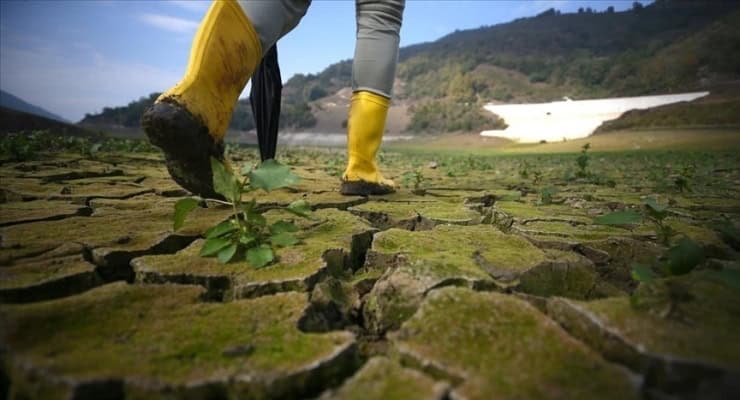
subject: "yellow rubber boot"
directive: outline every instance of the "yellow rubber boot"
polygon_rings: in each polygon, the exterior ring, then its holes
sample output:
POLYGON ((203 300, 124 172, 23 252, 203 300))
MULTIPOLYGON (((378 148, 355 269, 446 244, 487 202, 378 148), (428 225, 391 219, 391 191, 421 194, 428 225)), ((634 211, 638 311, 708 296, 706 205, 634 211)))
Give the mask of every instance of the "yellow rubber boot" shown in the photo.
POLYGON ((210 157, 223 159, 223 140, 239 96, 261 59, 262 51, 258 34, 240 6, 235 0, 219 0, 213 2, 198 30, 193 41, 188 67, 182 80, 159 97, 153 106, 146 111, 142 118, 142 125, 152 143, 163 150, 170 174, 176 182, 193 193, 208 197, 221 197, 213 191, 210 157))
POLYGON ((261 45, 257 33, 239 5, 235 0, 214 1, 199 28, 192 45, 190 59, 184 78, 176 85, 162 94, 157 101, 174 101, 183 106, 196 116, 202 119, 213 137, 218 140, 222 139, 230 122, 233 110, 240 94, 259 63, 262 53, 261 45))
POLYGON ((353 92, 350 108, 347 129, 348 164, 342 179, 341 193, 345 195, 376 195, 393 193, 395 184, 390 180, 383 178, 376 163, 375 158, 381 144, 390 101, 388 98, 366 91, 353 92))

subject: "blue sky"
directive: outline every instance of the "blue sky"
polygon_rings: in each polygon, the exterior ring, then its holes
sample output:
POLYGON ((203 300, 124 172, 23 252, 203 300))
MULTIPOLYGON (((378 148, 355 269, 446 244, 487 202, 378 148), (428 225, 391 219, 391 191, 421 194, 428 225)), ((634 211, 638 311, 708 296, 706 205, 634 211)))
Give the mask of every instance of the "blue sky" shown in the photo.
MULTIPOLYGON (((163 90, 177 82, 186 67, 191 40, 200 20, 207 10, 209 2, 196 0, 129 0, 125 1, 89 0, 24 1, 20 0, 0 0, 0 88, 72 121, 78 121, 87 113, 99 112, 103 107, 123 105, 149 93, 163 90)), ((611 5, 620 10, 631 8, 632 0, 548 0, 542 1, 512 0, 407 0, 401 37, 401 46, 435 40, 457 29, 466 29, 507 22, 520 17, 532 16, 549 8, 555 8, 565 12, 574 12, 580 7, 590 7, 600 12, 611 5)), ((314 0, 302 22, 279 42, 281 71, 285 80, 297 73, 316 73, 332 63, 352 57, 354 49, 354 0, 314 0)))

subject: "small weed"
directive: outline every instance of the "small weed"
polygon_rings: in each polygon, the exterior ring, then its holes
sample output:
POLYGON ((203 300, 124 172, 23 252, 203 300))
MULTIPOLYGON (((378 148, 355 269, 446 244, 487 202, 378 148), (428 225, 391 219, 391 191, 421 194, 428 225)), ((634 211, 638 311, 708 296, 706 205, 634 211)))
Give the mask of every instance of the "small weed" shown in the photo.
POLYGON ((577 176, 583 178, 587 177, 589 174, 587 169, 589 164, 590 159, 590 155, 587 153, 590 148, 590 143, 587 143, 582 146, 581 154, 576 158, 576 163, 579 169, 576 173, 577 176))
MULTIPOLYGON (((234 214, 230 219, 211 228, 205 234, 206 240, 200 251, 202 257, 217 257, 222 264, 241 256, 254 268, 261 268, 274 261, 274 246, 284 247, 294 245, 300 241, 294 234, 300 229, 293 222, 280 220, 269 225, 262 211, 258 209, 254 199, 247 202, 242 201, 242 194, 260 189, 268 192, 275 189, 288 186, 297 182, 298 177, 291 173, 290 169, 273 160, 266 160, 257 169, 244 168, 241 173, 246 176, 241 180, 217 160, 212 158, 211 162, 214 190, 225 197, 233 209, 234 214)), ((175 203, 175 212, 173 218, 173 227, 176 231, 184 224, 187 214, 198 206, 199 202, 198 198, 184 198, 175 203)), ((298 200, 287 206, 285 210, 307 219, 310 215, 310 208, 306 200, 298 200)))
POLYGON ((325 171, 331 176, 338 177, 342 175, 344 168, 345 161, 338 157, 332 157, 326 162, 325 167, 325 171))
POLYGON ((531 166, 528 161, 525 160, 520 163, 519 168, 519 176, 523 179, 527 179, 529 176, 529 171, 531 167, 531 166))
POLYGON ((540 183, 542 179, 543 175, 540 170, 534 170, 533 173, 533 184, 536 185, 540 183))
POLYGON ((566 169, 563 174, 563 175, 562 179, 567 182, 571 182, 575 180, 577 178, 571 169, 566 169))
POLYGON ((659 204, 654 198, 646 198, 643 203, 643 214, 633 210, 618 211, 598 217, 594 220, 594 224, 614 226, 629 227, 639 223, 646 219, 650 221, 655 225, 658 238, 663 245, 670 245, 671 239, 676 233, 674 229, 665 223, 665 219, 668 214, 667 206, 659 204))
POLYGON ((676 234, 675 230, 668 225, 665 224, 665 219, 668 215, 667 206, 659 204, 654 198, 647 198, 644 202, 645 217, 655 224, 659 240, 665 245, 669 245, 672 237, 676 234))
POLYGON ((425 180, 421 169, 418 168, 411 171, 406 171, 402 176, 402 181, 404 186, 412 188, 414 193, 420 192, 424 193, 423 184, 425 180))
MULTIPOLYGON (((634 308, 652 311, 664 318, 670 318, 676 316, 680 304, 691 300, 690 290, 690 284, 673 278, 691 273, 706 261, 706 256, 702 246, 687 237, 683 237, 673 246, 669 248, 663 256, 651 265, 639 264, 633 264, 631 274, 633 279, 641 285, 631 296, 631 303, 634 308)), ((738 290, 738 270, 725 270, 717 271, 711 270, 705 272, 701 278, 716 280, 738 290)))
POLYGON ((32 140, 32 138, 22 133, 8 135, 2 142, 2 146, 0 149, 3 156, 8 158, 12 161, 22 162, 32 160, 36 158, 40 148, 39 144, 32 140))
POLYGON ((689 178, 683 175, 678 175, 673 177, 673 182, 676 190, 680 192, 690 192, 691 190, 690 186, 689 185, 689 178))
POLYGON ((557 195, 557 188, 550 186, 549 186, 542 189, 541 189, 540 193, 540 197, 539 204, 544 205, 548 205, 553 203, 553 198, 556 193, 557 195))

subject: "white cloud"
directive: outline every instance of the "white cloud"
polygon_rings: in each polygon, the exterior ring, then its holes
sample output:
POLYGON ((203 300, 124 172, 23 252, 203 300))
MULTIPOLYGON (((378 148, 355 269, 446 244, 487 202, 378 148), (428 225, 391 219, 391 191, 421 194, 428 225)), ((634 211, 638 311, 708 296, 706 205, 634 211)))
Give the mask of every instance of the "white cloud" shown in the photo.
POLYGON ((141 20, 157 28, 178 33, 184 33, 193 32, 198 26, 198 22, 192 21, 187 19, 158 14, 153 14, 147 13, 140 16, 141 20))
POLYGON ((203 12, 208 9, 209 4, 207 1, 187 0, 171 0, 167 3, 180 7, 189 11, 198 12, 203 12))
POLYGON ((156 91, 162 91, 175 83, 181 78, 182 71, 167 70, 139 63, 122 62, 110 59, 93 51, 86 51, 78 57, 72 57, 58 50, 46 48, 20 49, 3 46, 0 50, 0 72, 0 87, 6 91, 72 121, 78 121, 87 113, 99 112, 103 107, 124 105, 140 97, 156 91))

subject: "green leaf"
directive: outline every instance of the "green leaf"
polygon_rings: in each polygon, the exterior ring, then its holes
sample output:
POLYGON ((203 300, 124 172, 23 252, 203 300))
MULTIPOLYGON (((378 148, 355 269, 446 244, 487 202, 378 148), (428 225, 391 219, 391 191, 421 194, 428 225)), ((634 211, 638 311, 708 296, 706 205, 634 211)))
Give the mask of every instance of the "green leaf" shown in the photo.
POLYGON ((558 189, 556 187, 550 186, 546 186, 548 187, 544 187, 541 191, 542 193, 546 193, 552 195, 554 195, 558 193, 558 189))
POLYGON ((257 247, 250 248, 247 252, 246 257, 247 261, 255 268, 260 268, 265 266, 274 260, 274 255, 272 249, 267 245, 264 244, 257 247))
POLYGON ((251 244, 256 241, 255 237, 247 233, 244 233, 239 236, 238 242, 247 247, 251 244))
POLYGON ((310 206, 308 202, 304 200, 297 200, 288 205, 286 210, 295 214, 304 217, 310 217, 311 213, 310 206))
POLYGON ((664 219, 667 214, 667 206, 662 205, 658 203, 655 199, 650 197, 645 199, 644 203, 648 212, 652 217, 660 220, 664 219))
POLYGON ((239 228, 230 219, 219 224, 209 229, 205 233, 205 237, 209 239, 218 237, 223 236, 235 231, 239 228))
POLYGON ((732 222, 728 221, 723 221, 717 226, 717 230, 721 233, 722 237, 727 243, 731 245, 734 243, 740 243, 740 230, 738 230, 732 222))
POLYGON ((241 195, 240 190, 240 185, 236 177, 231 172, 227 170, 223 163, 215 158, 211 157, 211 168, 213 176, 213 182, 214 190, 225 197, 229 201, 234 202, 238 200, 241 195))
POLYGON ((644 283, 648 284, 652 282, 655 278, 655 274, 649 266, 641 264, 633 264, 632 267, 631 276, 635 281, 644 283))
POLYGON ((250 179, 250 186, 262 189, 268 192, 277 188, 285 187, 294 184, 298 182, 298 177, 292 173, 289 167, 283 165, 272 159, 269 159, 262 163, 257 169, 250 171, 248 175, 250 179))
POLYGON ((296 225, 290 222, 282 220, 279 220, 271 225, 269 228, 271 234, 276 235, 285 232, 296 232, 300 229, 296 225))
POLYGON ((240 170, 240 173, 245 176, 249 176, 248 175, 253 169, 253 165, 251 164, 244 164, 240 170))
POLYGON ((259 226, 266 226, 267 222, 264 216, 253 208, 249 206, 245 211, 248 223, 259 226))
POLYGON ((291 233, 287 232, 283 232, 278 234, 271 236, 270 240, 272 244, 283 247, 292 246, 300 241, 291 233))
POLYGON ((665 253, 668 260, 668 266, 669 272, 673 275, 682 275, 690 272, 705 260, 704 250, 699 244, 687 237, 683 237, 676 245, 672 247, 665 253))
POLYGON ((739 291, 740 291, 740 270, 734 269, 724 269, 719 271, 708 271, 706 276, 710 279, 715 280, 724 284, 727 286, 739 291))
POLYGON ((182 227, 184 223, 186 216, 193 210, 198 207, 198 200, 194 198, 185 198, 177 201, 175 205, 175 210, 173 218, 173 230, 176 231, 182 227))
POLYGON ((218 261, 224 264, 227 263, 232 259, 236 252, 238 247, 236 243, 232 243, 226 247, 222 249, 218 252, 218 261))
POLYGON ((619 226, 636 224, 642 221, 642 215, 636 211, 628 210, 623 211, 619 211, 608 214, 595 218, 593 224, 600 225, 619 226))
POLYGON ((644 204, 653 210, 660 213, 666 210, 667 206, 659 204, 655 198, 649 197, 644 200, 644 204))
POLYGON ((204 257, 208 257, 216 255, 220 251, 231 244, 231 240, 227 238, 212 238, 206 240, 200 251, 200 256, 204 257))

